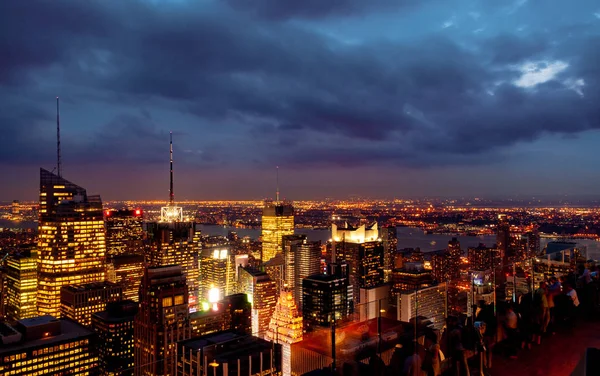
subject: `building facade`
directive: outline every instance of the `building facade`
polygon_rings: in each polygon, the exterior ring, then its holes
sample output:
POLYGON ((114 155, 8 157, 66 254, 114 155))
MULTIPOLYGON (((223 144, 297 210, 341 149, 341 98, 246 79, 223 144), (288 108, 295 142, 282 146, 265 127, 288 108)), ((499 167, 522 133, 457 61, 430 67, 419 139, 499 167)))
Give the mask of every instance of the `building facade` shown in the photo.
POLYGON ((291 203, 276 201, 276 202, 266 201, 263 209, 262 220, 262 253, 261 258, 263 262, 268 261, 277 254, 282 252, 282 237, 286 235, 294 235, 294 208, 291 203))
POLYGON ((17 320, 34 317, 38 316, 37 307, 37 251, 29 249, 18 254, 8 255, 5 261, 6 268, 5 277, 5 292, 4 296, 6 303, 4 307, 6 318, 8 320, 17 320))
POLYGON ((107 245, 107 255, 138 254, 143 255, 143 241, 144 237, 143 220, 143 211, 140 209, 126 210, 105 210, 106 239, 107 245))
POLYGON ((46 170, 41 169, 40 178, 38 257, 38 292, 37 301, 39 314, 60 317, 60 290, 62 286, 101 282, 105 280, 105 256, 106 252, 105 233, 102 204, 100 196, 88 196, 85 189, 74 184, 46 170))
POLYGON ((300 308, 302 305, 302 280, 306 277, 320 273, 321 263, 321 242, 308 241, 306 235, 292 235, 283 237, 284 267, 284 279, 287 286, 293 293, 294 300, 300 308))
POLYGON ((398 321, 409 322, 417 317, 423 316, 427 318, 432 322, 433 326, 436 330, 440 330, 444 327, 447 308, 446 285, 447 284, 443 283, 438 285, 418 290, 411 293, 403 293, 398 296, 398 321))
POLYGON ((252 306, 251 311, 251 316, 252 334, 261 338, 265 336, 272 316, 275 309, 278 294, 275 281, 271 280, 267 273, 250 268, 243 268, 240 274, 240 283, 244 290, 252 306))
POLYGON ((122 288, 119 285, 106 281, 101 283, 94 283, 83 285, 75 285, 63 286, 61 289, 61 313, 62 317, 68 318, 86 327, 90 327, 92 314, 105 310, 108 303, 115 302, 123 300, 122 288))
POLYGON ((128 300, 139 301, 139 287, 143 276, 145 264, 144 257, 143 255, 131 254, 122 254, 120 255, 113 256, 108 259, 107 274, 107 280, 113 283, 120 285, 123 291, 123 299, 128 300))
POLYGON ((291 345, 298 342, 302 341, 303 335, 303 319, 294 300, 292 290, 282 290, 278 299, 274 313, 271 319, 265 339, 282 345, 282 376, 292 376, 291 363, 291 345))

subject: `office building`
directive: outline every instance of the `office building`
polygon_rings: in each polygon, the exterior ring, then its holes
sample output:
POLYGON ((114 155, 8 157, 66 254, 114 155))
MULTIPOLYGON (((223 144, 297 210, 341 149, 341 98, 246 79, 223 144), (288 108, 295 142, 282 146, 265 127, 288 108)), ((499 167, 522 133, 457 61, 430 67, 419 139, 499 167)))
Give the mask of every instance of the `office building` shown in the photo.
POLYGON ((248 295, 241 293, 230 295, 225 297, 222 302, 225 309, 229 310, 230 324, 229 329, 241 334, 251 334, 252 326, 251 316, 252 314, 252 306, 248 299, 248 295))
POLYGON ((489 270, 493 270, 501 265, 503 252, 499 249, 486 247, 484 244, 481 244, 477 247, 468 247, 468 255, 469 269, 479 271, 489 270))
POLYGON ((275 202, 269 201, 265 202, 262 215, 262 251, 261 258, 264 263, 282 252, 282 237, 286 235, 290 235, 294 234, 294 209, 291 203, 285 202, 280 202, 278 197, 275 202))
POLYGON ((415 292, 403 293, 398 296, 398 321, 409 322, 417 317, 425 317, 431 321, 435 330, 440 330, 445 326, 446 306, 447 302, 446 295, 446 285, 443 283, 431 287, 420 289, 415 292))
POLYGON ((144 257, 143 255, 131 254, 119 254, 121 255, 112 256, 108 259, 107 270, 107 280, 120 285, 123 290, 123 299, 128 300, 139 301, 139 287, 143 276, 145 264, 144 257))
POLYGON ((431 260, 431 270, 434 280, 439 282, 456 280, 456 279, 460 278, 460 274, 461 260, 460 261, 461 253, 460 244, 456 238, 453 238, 448 244, 448 248, 444 250, 429 253, 431 260))
POLYGON ((105 210, 106 239, 107 249, 107 255, 138 254, 143 254, 143 242, 144 238, 143 219, 143 211, 140 209, 128 210, 105 210))
POLYGON ((134 318, 138 311, 138 304, 130 300, 108 303, 105 311, 97 312, 92 315, 92 327, 94 331, 98 336, 97 347, 99 359, 99 366, 100 374, 107 375, 132 376, 134 372, 134 318))
POLYGON ((277 302, 275 310, 267 331, 266 339, 282 346, 282 376, 292 376, 291 365, 291 345, 298 342, 302 341, 303 335, 303 319, 294 300, 292 290, 282 290, 277 302))
POLYGON ((40 176, 38 259, 38 292, 37 301, 39 314, 60 317, 60 288, 66 285, 78 285, 105 281, 105 261, 106 245, 102 203, 99 196, 88 196, 86 190, 48 171, 41 169, 40 176))
MULTIPOLYGON (((363 225, 357 228, 345 224, 345 227, 340 228, 336 225, 332 223, 333 257, 336 260, 343 260, 348 264, 349 270, 349 282, 355 292, 358 292, 361 288, 365 289, 377 287, 384 284, 384 248, 378 233, 377 222, 367 227, 363 225)), ((356 296, 355 304, 366 303, 360 301, 360 296, 356 296)))
POLYGON ((306 235, 292 235, 283 237, 284 267, 284 277, 287 287, 292 291, 294 299, 298 306, 302 307, 302 280, 307 277, 321 272, 321 242, 308 241, 306 235))
POLYGON ((199 297, 200 302, 208 302, 209 295, 209 291, 215 287, 219 292, 217 300, 219 300, 223 297, 237 292, 236 268, 235 255, 232 255, 229 248, 223 247, 212 247, 202 249, 200 259, 200 280, 199 284, 200 288, 199 297))
POLYGON ((240 285, 242 292, 246 294, 252 306, 251 311, 252 334, 260 337, 264 337, 274 311, 278 295, 275 281, 271 280, 267 273, 249 267, 240 269, 240 285))
POLYGON ((266 262, 262 264, 262 267, 267 274, 269 275, 270 279, 274 281, 276 285, 276 290, 278 294, 284 286, 284 274, 285 264, 284 257, 282 253, 278 253, 277 255, 266 262))
POLYGON ((431 286, 433 283, 433 277, 431 271, 424 269, 423 263, 418 263, 409 262, 404 263, 404 267, 400 269, 394 269, 392 277, 392 286, 391 293, 393 298, 395 298, 400 294, 404 292, 411 292, 431 286))
POLYGON ((62 317, 68 318, 86 327, 90 327, 92 314, 105 310, 107 303, 120 301, 123 300, 122 288, 119 285, 106 281, 101 283, 94 283, 83 285, 75 285, 63 286, 61 289, 61 313, 62 317))
MULTIPOLYGON (((502 214, 498 215, 498 219, 496 235, 496 246, 500 254, 501 259, 505 261, 510 255, 511 234, 510 231, 510 224, 506 215, 502 214)), ((485 270, 483 269, 477 269, 480 270, 485 270)))
POLYGON ((145 252, 147 265, 154 266, 180 265, 184 273, 188 287, 188 291, 189 295, 186 299, 190 306, 191 311, 196 310, 198 305, 199 281, 199 256, 201 251, 200 234, 196 232, 194 223, 190 222, 153 222, 147 224, 148 239, 145 252))
POLYGON ((345 262, 328 265, 328 273, 324 274, 316 274, 303 279, 303 304, 302 308, 304 327, 305 331, 312 331, 319 327, 328 327, 335 321, 339 321, 347 319, 353 311, 353 292, 352 287, 349 283, 348 271, 349 267, 345 262))
POLYGON ((171 375, 174 365, 171 361, 176 342, 190 338, 190 319, 188 307, 188 287, 182 267, 178 265, 157 267, 146 267, 140 288, 140 294, 139 311, 134 320, 134 329, 136 376, 154 376, 171 375))
POLYGON ((397 247, 398 243, 397 238, 397 230, 395 226, 386 226, 388 227, 383 227, 380 231, 381 240, 383 245, 384 255, 384 282, 390 282, 391 280, 392 271, 394 268, 395 256, 397 252, 397 247))
POLYGON ((5 260, 5 270, 4 274, 5 286, 4 296, 5 304, 4 309, 7 320, 19 320, 38 316, 37 309, 37 253, 31 246, 30 249, 24 249, 19 253, 8 255, 5 260))
POLYGON ((175 376, 186 376, 211 375, 216 376, 239 375, 243 376, 258 375, 276 375, 281 373, 281 345, 275 344, 255 336, 243 335, 230 331, 224 331, 190 339, 185 341, 178 342, 175 359, 176 365, 175 376))
POLYGON ((98 371, 98 359, 94 332, 70 320, 60 320, 50 316, 40 316, 32 318, 23 319, 12 325, 5 323, 0 323, 0 374, 4 376, 10 376, 69 375, 77 376, 96 375, 98 371))
POLYGON ((203 304, 205 306, 199 310, 190 314, 190 319, 191 337, 201 336, 230 329, 231 313, 226 304, 222 302, 217 303, 203 304))

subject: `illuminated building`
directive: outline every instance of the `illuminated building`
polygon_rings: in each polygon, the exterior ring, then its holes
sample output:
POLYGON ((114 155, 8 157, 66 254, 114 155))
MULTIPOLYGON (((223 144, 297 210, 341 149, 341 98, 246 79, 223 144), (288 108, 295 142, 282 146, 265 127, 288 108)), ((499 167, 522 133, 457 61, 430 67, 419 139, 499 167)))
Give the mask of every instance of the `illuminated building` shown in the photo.
POLYGON ((174 196, 173 169, 173 151, 172 132, 170 132, 170 187, 169 202, 167 206, 161 208, 160 222, 183 222, 183 208, 175 205, 174 196))
MULTIPOLYGON (((510 224, 506 215, 500 214, 498 217, 496 244, 497 248, 500 253, 500 257, 504 260, 509 256, 510 252, 511 237, 510 230, 510 224)), ((476 269, 479 270, 485 270, 483 269, 476 269)))
POLYGON ((126 376, 134 374, 134 319, 138 309, 138 304, 130 300, 108 303, 105 311, 94 313, 92 316, 92 327, 98 337, 97 347, 99 358, 99 366, 100 374, 105 375, 126 376))
POLYGON ((352 287, 349 283, 348 270, 348 265, 344 263, 328 265, 328 274, 316 274, 303 279, 303 304, 302 308, 304 327, 305 331, 311 331, 319 327, 329 327, 333 321, 338 321, 346 319, 353 311, 353 292, 352 287))
POLYGON ((60 317, 60 288, 66 285, 78 285, 105 281, 105 257, 106 247, 102 203, 99 196, 88 196, 86 190, 42 168, 40 174, 38 261, 38 292, 37 301, 39 314, 60 317))
POLYGON ((190 319, 188 307, 188 286, 181 266, 177 265, 158 267, 146 267, 140 288, 140 307, 134 321, 135 361, 136 366, 135 375, 159 376, 172 374, 173 365, 171 361, 176 342, 190 338, 190 319))
MULTIPOLYGON (((339 228, 334 224, 332 224, 332 237, 334 250, 332 258, 344 260, 348 265, 349 269, 349 280, 354 292, 358 292, 360 288, 371 288, 384 285, 384 248, 383 244, 379 238, 377 223, 367 227, 363 225, 355 229, 347 224, 343 228, 339 228)), ((357 303, 366 303, 359 300, 361 296, 357 296, 357 303)))
POLYGON ((12 325, 0 322, 0 373, 4 376, 17 376, 25 375, 29 376, 46 375, 96 375, 98 370, 98 358, 95 348, 95 335, 93 331, 87 329, 76 323, 69 320, 60 320, 50 316, 39 316, 33 318, 23 319, 12 325))
POLYGON ((105 310, 107 303, 121 301, 123 297, 121 286, 106 281, 101 283, 94 283, 83 285, 75 285, 63 286, 61 289, 61 313, 62 317, 68 318, 88 328, 91 324, 91 318, 92 314, 105 310))
POLYGON ((461 253, 460 244, 456 238, 453 238, 448 244, 448 249, 431 253, 431 266, 433 278, 438 282, 454 280, 460 278, 460 268, 461 264, 460 261, 461 253))
POLYGON ((224 304, 224 308, 228 310, 230 319, 230 329, 241 334, 250 334, 252 329, 252 323, 251 319, 252 311, 252 307, 247 295, 242 293, 230 295, 225 297, 222 302, 224 304))
POLYGON ((199 256, 201 248, 199 234, 195 230, 194 222, 182 222, 160 223, 153 223, 147 223, 148 241, 145 252, 146 260, 150 266, 180 265, 185 275, 188 286, 189 297, 185 300, 189 302, 191 312, 197 309, 199 285, 199 256))
POLYGON ((201 310, 190 314, 190 319, 191 335, 192 337, 204 335, 230 329, 230 320, 231 322, 230 312, 223 302, 208 304, 201 310))
POLYGON ((30 249, 24 250, 20 253, 7 256, 5 263, 6 267, 5 272, 5 313, 7 320, 17 320, 34 317, 38 316, 37 311, 37 252, 30 249))
POLYGON ((389 226, 387 227, 383 227, 380 232, 382 242, 384 251, 384 282, 388 282, 391 281, 391 274, 394 267, 395 256, 397 252, 397 247, 398 243, 397 238, 397 230, 395 226, 389 226))
POLYGON ((175 359, 176 365, 175 376, 192 376, 205 375, 210 376, 245 375, 278 375, 281 369, 281 346, 253 336, 243 335, 230 331, 215 333, 178 342, 175 359))
POLYGON ((13 200, 11 208, 11 211, 12 215, 16 216, 17 215, 20 213, 20 202, 17 200, 13 200))
POLYGON ((284 259, 283 254, 279 253, 276 256, 265 262, 262 266, 265 271, 269 276, 271 280, 275 281, 276 285, 276 290, 279 294, 283 286, 284 282, 284 259))
POLYGON ((123 254, 121 255, 113 256, 108 259, 107 276, 107 280, 121 286, 123 290, 123 299, 128 300, 139 301, 139 287, 143 276, 145 263, 143 255, 131 254, 123 254))
POLYGON ((294 300, 292 291, 283 289, 280 295, 273 315, 271 319, 265 339, 282 345, 282 376, 291 376, 291 344, 302 341, 303 333, 303 326, 302 317, 294 300))
POLYGON ((301 308, 302 304, 302 279, 312 275, 320 273, 321 263, 321 246, 320 242, 316 242, 308 241, 306 235, 291 235, 283 237, 284 267, 284 276, 287 287, 293 291, 294 300, 301 308))
POLYGON ((271 280, 267 273, 249 268, 243 268, 240 272, 240 284, 243 292, 247 294, 248 300, 252 306, 251 312, 252 334, 261 337, 265 334, 274 311, 278 294, 275 281, 271 280))
POLYGON ((423 316, 429 319, 433 324, 433 329, 440 330, 445 326, 446 304, 446 285, 443 283, 436 286, 420 289, 415 292, 403 293, 398 296, 398 321, 409 322, 417 317, 423 316))
POLYGON ((399 269, 394 269, 392 276, 392 296, 395 297, 404 292, 410 292, 430 286, 433 284, 433 279, 431 271, 425 270, 422 263, 405 263, 403 268, 399 269))
POLYGON ((210 288, 218 288, 220 298, 231 294, 237 291, 235 255, 231 255, 228 248, 215 247, 202 249, 200 260, 200 287, 199 298, 201 302, 207 301, 210 288))
POLYGON ((282 237, 286 235, 290 235, 294 234, 294 209, 291 203, 281 202, 277 198, 276 202, 266 201, 263 209, 262 220, 262 253, 261 258, 264 263, 282 252, 282 237))
POLYGON ((480 271, 494 269, 501 264, 502 256, 503 252, 499 249, 489 248, 482 244, 477 247, 469 247, 468 252, 469 270, 475 270, 480 271))
POLYGON ((143 250, 143 238, 144 234, 143 227, 143 212, 139 209, 133 210, 105 210, 106 239, 107 255, 135 254, 142 254, 143 250))

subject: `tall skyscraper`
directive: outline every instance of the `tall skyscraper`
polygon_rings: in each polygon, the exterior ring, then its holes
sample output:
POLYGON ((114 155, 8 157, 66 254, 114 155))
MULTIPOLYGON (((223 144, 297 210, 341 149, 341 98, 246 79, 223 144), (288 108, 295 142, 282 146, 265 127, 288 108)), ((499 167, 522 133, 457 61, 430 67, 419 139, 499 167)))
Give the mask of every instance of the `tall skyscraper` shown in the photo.
POLYGON ((136 254, 143 254, 143 239, 144 235, 143 224, 143 213, 141 209, 136 209, 132 210, 105 210, 106 237, 107 251, 107 255, 136 254))
POLYGON ((189 303, 191 311, 197 310, 199 285, 199 256, 201 249, 200 236, 199 232, 196 232, 194 224, 190 222, 185 222, 155 223, 147 223, 148 239, 146 249, 146 260, 149 266, 155 266, 180 265, 184 273, 188 287, 188 291, 189 297, 185 299, 189 303))
POLYGON ((291 365, 291 344, 302 341, 303 335, 303 319, 294 300, 292 291, 285 289, 282 290, 276 305, 274 313, 271 319, 265 339, 282 345, 283 354, 282 355, 282 376, 292 376, 291 365))
POLYGON ((303 279, 303 308, 302 308, 304 327, 305 331, 311 331, 319 327, 328 327, 335 321, 345 320, 353 311, 353 292, 352 285, 349 285, 348 266, 345 262, 328 265, 329 270, 327 274, 316 274, 303 279))
POLYGON ((421 316, 428 318, 432 323, 435 330, 442 330, 445 324, 446 304, 447 304, 446 293, 446 285, 443 283, 435 286, 424 288, 416 291, 403 293, 398 296, 398 309, 397 316, 399 321, 409 322, 416 317, 421 316))
MULTIPOLYGON (((349 270, 349 279, 354 291, 358 294, 361 288, 366 289, 377 287, 384 284, 384 248, 378 232, 377 222, 370 226, 363 225, 357 228, 353 228, 347 224, 342 228, 338 228, 336 224, 332 224, 332 238, 335 249, 333 254, 336 260, 343 260, 348 264, 349 270)), ((368 303, 359 301, 357 294, 355 303, 368 303)))
POLYGON ((262 262, 270 261, 277 253, 282 253, 282 237, 286 235, 290 235, 294 234, 294 209, 291 203, 280 202, 278 198, 275 202, 270 201, 266 201, 263 209, 262 220, 262 262))
POLYGON ((214 288, 218 289, 219 293, 219 299, 237 292, 236 270, 235 259, 235 255, 231 255, 229 249, 224 247, 214 247, 210 248, 205 248, 201 251, 200 264, 200 286, 199 301, 208 301, 209 291, 214 288))
POLYGON ((380 231, 384 252, 384 281, 387 282, 391 281, 391 277, 392 271, 394 267, 395 256, 397 252, 397 247, 398 243, 397 238, 397 231, 396 226, 388 226, 386 227, 382 227, 380 231))
POLYGON ((454 238, 448 242, 448 246, 446 250, 436 252, 431 255, 431 260, 432 274, 435 280, 439 282, 456 280, 456 279, 460 278, 460 261, 461 253, 460 242, 455 238, 454 238))
POLYGON ((39 316, 18 321, 15 325, 0 322, 0 343, 9 345, 0 346, 0 374, 7 376, 28 375, 71 375, 75 376, 98 375, 98 357, 95 347, 95 333, 70 320, 59 320, 51 316, 39 316))
POLYGON ((502 214, 498 215, 497 233, 496 242, 497 248, 500 253, 500 257, 505 261, 510 255, 511 236, 510 231, 510 224, 506 215, 502 214))
POLYGON ((316 242, 308 241, 306 235, 290 235, 283 237, 283 248, 285 264, 284 265, 284 279, 287 286, 292 291, 295 302, 301 307, 302 305, 302 279, 312 275, 319 274, 321 266, 321 246, 320 242, 316 242))
POLYGON ((38 316, 37 311, 37 252, 33 249, 23 249, 21 253, 8 255, 5 261, 6 268, 5 273, 6 291, 5 298, 6 296, 5 312, 7 320, 17 320, 34 317, 38 316))
POLYGON ((116 284, 107 281, 100 283, 93 283, 82 285, 70 285, 61 287, 61 305, 60 309, 62 317, 68 318, 84 326, 91 327, 92 314, 106 310, 107 303, 121 301, 123 298, 122 291, 122 287, 116 284))
POLYGON ((86 190, 46 170, 40 169, 40 178, 38 264, 38 293, 37 300, 39 314, 60 317, 60 290, 62 286, 101 282, 105 280, 105 261, 106 245, 102 203, 99 196, 88 196, 86 190))
POLYGON ((123 290, 123 299, 128 300, 139 301, 139 287, 143 276, 145 264, 143 255, 131 254, 122 254, 109 257, 107 267, 107 280, 121 286, 123 290))
POLYGON ((97 350, 98 348, 100 374, 105 375, 132 376, 134 372, 134 319, 138 309, 138 304, 130 300, 125 300, 118 302, 108 303, 105 311, 97 312, 92 315, 92 327, 98 337, 97 350))
POLYGON ((501 264, 502 256, 500 249, 490 248, 487 247, 483 244, 481 244, 477 247, 468 247, 468 253, 469 269, 473 271, 480 271, 493 270, 501 264))
POLYGON ((181 266, 176 265, 157 267, 147 267, 140 288, 140 300, 139 313, 135 316, 134 329, 136 376, 154 376, 171 375, 173 367, 171 355, 175 348, 175 343, 190 338, 190 317, 188 309, 188 289, 185 276, 181 266))
POLYGON ((252 305, 251 313, 252 329, 252 334, 261 338, 265 335, 273 313, 274 312, 278 294, 275 281, 271 280, 267 273, 247 267, 240 270, 240 287, 243 293, 247 293, 248 299, 252 305))

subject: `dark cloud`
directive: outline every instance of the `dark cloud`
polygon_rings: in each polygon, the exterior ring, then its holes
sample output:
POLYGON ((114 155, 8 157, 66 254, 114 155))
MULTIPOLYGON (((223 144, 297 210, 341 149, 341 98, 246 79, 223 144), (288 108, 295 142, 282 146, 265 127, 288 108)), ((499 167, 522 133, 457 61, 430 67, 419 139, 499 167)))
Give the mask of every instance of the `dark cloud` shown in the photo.
MULTIPOLYGON (((175 5, 158 7, 139 2, 119 6, 100 2, 79 2, 69 11, 65 2, 42 2, 31 5, 4 5, 3 35, 10 31, 13 39, 0 41, 1 49, 7 51, 8 63, 0 67, 0 99, 11 96, 11 87, 26 87, 36 93, 45 79, 34 73, 58 68, 62 75, 53 79, 67 83, 76 91, 89 86, 102 93, 100 106, 132 105, 160 100, 172 110, 193 116, 198 122, 188 126, 191 138, 183 149, 188 159, 208 163, 224 160, 215 151, 225 149, 242 164, 250 160, 267 164, 278 155, 289 163, 310 164, 316 161, 346 166, 358 163, 399 163, 421 166, 474 163, 493 152, 552 133, 569 134, 600 127, 597 104, 599 99, 598 36, 587 29, 576 44, 567 38, 556 42, 550 34, 531 34, 524 38, 503 34, 464 43, 454 42, 449 35, 402 42, 383 41, 353 44, 286 22, 265 22, 222 6, 175 5), (563 60, 571 66, 551 81, 528 89, 516 87, 513 82, 523 73, 516 68, 527 60, 563 60), (210 148, 210 123, 228 128, 238 141, 210 148), (564 82, 581 79, 584 83, 582 96, 564 82), (194 136, 202 141, 192 146, 194 136)), ((77 152, 81 160, 159 162, 166 134, 150 112, 142 116, 118 115, 102 129, 90 132, 90 139, 82 140, 77 152)), ((263 16, 279 19, 314 18, 365 12, 368 2, 358 1, 317 2, 261 1, 246 3, 263 16)), ((25 122, 15 110, 0 118, 0 124, 19 140, 2 158, 31 149, 35 142, 20 130, 25 122)), ((47 119, 36 115, 36 106, 29 102, 26 118, 31 115, 33 123, 47 119)), ((583 31, 572 27, 572 39, 583 31)), ((389 2, 382 1, 368 7, 386 6, 389 2)), ((234 0, 233 6, 246 7, 234 0)))
POLYGON ((351 16, 363 14, 368 11, 377 11, 397 9, 418 4, 419 0, 372 0, 368 1, 358 0, 330 0, 326 1, 316 0, 306 0, 302 1, 286 0, 257 0, 253 1, 237 0, 227 0, 227 2, 234 7, 242 10, 252 12, 262 17, 279 20, 285 19, 296 18, 317 19, 330 17, 351 16))

